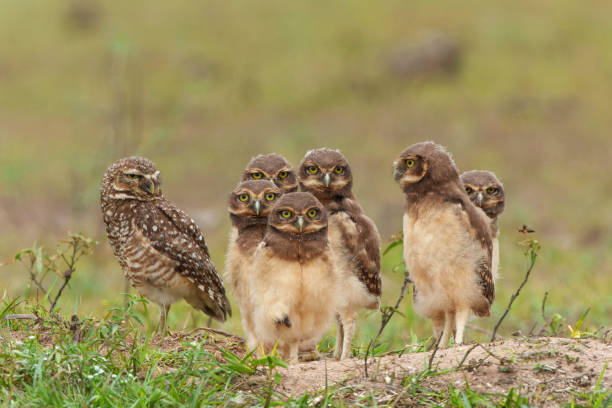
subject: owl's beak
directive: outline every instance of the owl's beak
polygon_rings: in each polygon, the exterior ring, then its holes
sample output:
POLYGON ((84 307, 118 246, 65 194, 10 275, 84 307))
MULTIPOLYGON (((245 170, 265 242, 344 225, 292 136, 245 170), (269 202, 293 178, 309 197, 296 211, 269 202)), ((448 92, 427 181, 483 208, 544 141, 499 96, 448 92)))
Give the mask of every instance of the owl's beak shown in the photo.
POLYGON ((257 216, 258 215, 260 214, 261 206, 260 201, 256 199, 253 205, 254 210, 257 216))
POLYGON ((153 181, 149 180, 148 179, 144 186, 143 185, 144 190, 153 195, 154 193, 155 195, 155 185, 153 181))
POLYGON ((297 218, 296 225, 297 229, 298 227, 299 232, 302 232, 303 230, 304 225, 304 221, 302 216, 298 216, 297 218))
POLYGON ((481 192, 479 192, 477 196, 477 200, 479 205, 481 205, 483 201, 484 197, 483 198, 483 193, 481 192))
POLYGON ((393 174, 393 178, 397 181, 399 181, 400 180, 402 175, 401 172, 399 172, 397 168, 394 168, 393 174))
POLYGON ((323 180, 325 187, 329 187, 331 180, 330 173, 328 172, 326 172, 323 178, 323 180))

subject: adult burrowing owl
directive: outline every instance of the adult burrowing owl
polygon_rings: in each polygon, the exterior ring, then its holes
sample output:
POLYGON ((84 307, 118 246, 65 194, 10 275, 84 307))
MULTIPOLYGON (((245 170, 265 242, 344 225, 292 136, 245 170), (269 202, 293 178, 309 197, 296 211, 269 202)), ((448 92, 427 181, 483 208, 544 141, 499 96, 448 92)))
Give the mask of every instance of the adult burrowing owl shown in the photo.
POLYGON ((493 247, 492 256, 492 273, 495 278, 499 267, 499 243, 498 238, 499 234, 498 217, 504 211, 505 205, 505 195, 502 183, 498 179, 495 174, 489 171, 481 170, 473 170, 464 173, 460 176, 466 192, 473 203, 484 211, 491 220, 492 243, 493 247))
POLYGON ((377 309, 379 305, 378 297, 381 293, 380 262, 380 238, 375 224, 365 214, 352 192, 352 176, 351 169, 345 157, 338 151, 323 148, 310 151, 306 154, 299 168, 299 178, 300 190, 313 193, 326 208, 329 215, 329 241, 339 269, 342 274, 342 301, 338 310, 338 324, 335 357, 340 360, 349 357, 351 352, 351 344, 355 329, 357 312, 359 308, 377 309))
POLYGON ((223 285, 210 258, 203 236, 199 228, 191 218, 164 198, 160 186, 160 173, 152 161, 141 157, 128 157, 115 162, 107 169, 102 181, 101 192, 101 207, 110 244, 126 276, 139 293, 160 306, 160 331, 164 331, 166 318, 172 304, 183 298, 194 307, 221 321, 225 321, 231 310, 223 285))
POLYGON ((284 193, 297 191, 297 177, 290 163, 282 156, 274 154, 259 155, 254 157, 247 165, 242 176, 243 181, 251 179, 254 180, 267 179, 275 183, 284 193))
POLYGON ((442 333, 440 344, 446 348, 452 330, 456 328, 455 343, 462 343, 465 325, 471 310, 478 316, 489 316, 494 297, 494 286, 491 270, 492 244, 489 221, 483 212, 474 206, 465 193, 453 160, 444 148, 432 142, 424 142, 413 145, 401 153, 394 163, 394 176, 406 195, 406 208, 403 221, 405 263, 415 286, 414 310, 422 316, 432 319, 436 338, 442 333))
POLYGON ((255 347, 255 338, 253 332, 252 316, 253 304, 248 283, 249 275, 252 271, 255 249, 263 239, 266 230, 268 214, 282 193, 273 182, 266 180, 249 180, 240 183, 230 195, 228 206, 228 210, 233 227, 231 232, 226 261, 226 269, 225 273, 240 310, 244 332, 247 338, 247 342, 250 347, 255 347))
POLYGON ((268 220, 268 226, 264 239, 256 249, 253 273, 251 275, 251 298, 256 300, 253 317, 255 335, 258 343, 268 352, 277 342, 283 358, 293 362, 297 361, 299 345, 305 342, 316 343, 322 336, 335 312, 340 290, 339 283, 339 276, 335 268, 327 239, 328 230, 326 209, 312 194, 297 192, 283 195, 271 211, 268 220))

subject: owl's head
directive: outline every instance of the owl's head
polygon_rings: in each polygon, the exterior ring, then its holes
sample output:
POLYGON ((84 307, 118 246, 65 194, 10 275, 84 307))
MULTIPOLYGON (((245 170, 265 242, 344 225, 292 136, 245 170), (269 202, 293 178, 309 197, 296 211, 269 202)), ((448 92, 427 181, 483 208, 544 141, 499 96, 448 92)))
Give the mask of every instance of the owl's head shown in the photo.
POLYGON ((283 233, 290 238, 301 240, 307 240, 309 235, 313 235, 327 229, 327 214, 324 207, 312 194, 304 192, 286 193, 280 198, 268 216, 268 228, 276 232, 283 233))
POLYGON ((352 177, 351 169, 346 158, 339 151, 326 148, 322 148, 308 151, 299 167, 299 181, 302 191, 307 191, 317 195, 344 195, 351 192, 353 178, 352 177))
POLYGON ((472 170, 462 174, 461 178, 466 192, 471 201, 478 207, 482 208, 485 213, 491 218, 495 218, 504 211, 505 205, 505 196, 503 186, 495 174, 489 171, 481 170, 472 170))
POLYGON ((118 160, 111 165, 106 171, 102 183, 102 194, 103 198, 119 200, 127 200, 132 199, 144 201, 152 200, 162 196, 161 185, 160 172, 152 161, 146 158, 133 156, 118 160))
POLYGON ((277 154, 267 154, 265 155, 259 155, 251 159, 244 171, 242 177, 242 181, 251 180, 270 180, 280 188, 284 193, 297 191, 297 177, 290 163, 284 157, 277 154))
POLYGON ((268 215, 278 200, 282 193, 280 189, 275 184, 268 180, 248 180, 240 183, 229 196, 228 210, 234 222, 238 219, 252 223, 266 223, 268 215))
POLYGON ((458 173, 453 160, 450 155, 441 145, 429 141, 415 144, 403 151, 393 163, 395 180, 398 181, 402 189, 406 192, 413 191, 417 186, 426 188, 451 182, 458 182, 458 173))

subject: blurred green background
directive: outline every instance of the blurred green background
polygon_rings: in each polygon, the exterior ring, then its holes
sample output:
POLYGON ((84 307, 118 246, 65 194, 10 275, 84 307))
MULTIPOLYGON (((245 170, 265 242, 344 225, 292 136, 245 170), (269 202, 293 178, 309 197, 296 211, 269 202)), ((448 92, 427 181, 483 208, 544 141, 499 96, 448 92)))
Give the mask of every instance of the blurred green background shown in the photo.
MULTIPOLYGON (((495 172, 505 184, 507 207, 501 221, 501 273, 492 318, 472 323, 491 330, 523 276, 525 263, 516 230, 524 223, 535 229, 543 247, 535 271, 501 330, 503 335, 519 329, 525 334, 540 317, 543 294, 548 290, 547 313, 560 313, 571 325, 588 306, 592 308, 584 326, 590 330, 610 325, 612 313, 612 34, 612 2, 600 0, 583 3, 566 0, 480 2, 476 1, 334 1, 291 2, 268 0, 253 2, 68 0, 64 1, 0 0, 0 263, 36 241, 52 248, 70 229, 101 241, 93 256, 83 261, 60 304, 62 312, 101 317, 109 307, 122 303, 123 277, 104 235, 98 201, 99 183, 106 166, 119 157, 138 153, 154 160, 163 173, 165 196, 192 215, 203 229, 217 268, 222 271, 229 230, 225 202, 248 159, 259 153, 278 152, 297 165, 307 149, 324 146, 341 149, 352 165, 356 196, 379 227, 384 242, 401 228, 403 196, 391 177, 391 162, 403 148, 429 138, 448 147, 461 171, 486 168, 495 172)), ((384 337, 398 345, 431 335, 429 323, 412 314, 408 295, 402 307, 406 317, 395 317, 384 337)), ((1 296, 22 296, 29 277, 19 264, 0 267, 1 296)), ((402 259, 398 248, 385 257, 383 304, 394 302, 403 278, 391 268, 402 259)), ((205 324, 206 318, 183 303, 174 307, 169 320, 175 330, 205 324)), ((378 315, 364 313, 356 344, 365 344, 378 325, 378 315)), ((224 331, 241 332, 238 317, 223 325, 224 331)), ((150 307, 150 323, 157 324, 157 309, 150 307)), ((481 337, 471 330, 467 338, 481 337)))

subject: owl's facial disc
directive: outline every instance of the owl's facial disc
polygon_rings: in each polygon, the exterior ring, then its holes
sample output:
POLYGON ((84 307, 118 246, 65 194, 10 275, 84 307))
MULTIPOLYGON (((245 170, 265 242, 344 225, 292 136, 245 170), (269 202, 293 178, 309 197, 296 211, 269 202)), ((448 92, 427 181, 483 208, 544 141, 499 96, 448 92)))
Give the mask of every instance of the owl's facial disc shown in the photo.
POLYGON ((394 179, 399 182, 400 186, 404 189, 407 185, 418 183, 425 175, 427 171, 427 162, 419 156, 413 156, 412 155, 400 157, 394 161, 394 179))
POLYGON ((273 189, 269 188, 258 192, 243 190, 237 190, 232 193, 232 198, 228 208, 228 212, 234 215, 242 217, 252 217, 263 218, 267 217, 271 209, 281 195, 278 189, 273 189))
POLYGON ((328 167, 320 166, 313 162, 305 161, 302 166, 300 180, 304 187, 308 190, 320 191, 329 190, 333 191, 342 189, 344 187, 351 181, 347 171, 348 164, 342 163, 328 167))
POLYGON ((160 173, 157 169, 154 173, 148 174, 136 168, 129 168, 118 173, 112 185, 113 191, 112 198, 121 199, 130 199, 149 200, 161 196, 161 186, 160 173))
POLYGON ((299 210, 297 211, 287 208, 281 208, 276 210, 276 212, 270 221, 270 224, 277 230, 294 234, 308 234, 316 232, 326 227, 326 223, 323 219, 320 210, 315 207, 311 207, 304 211, 299 210))

